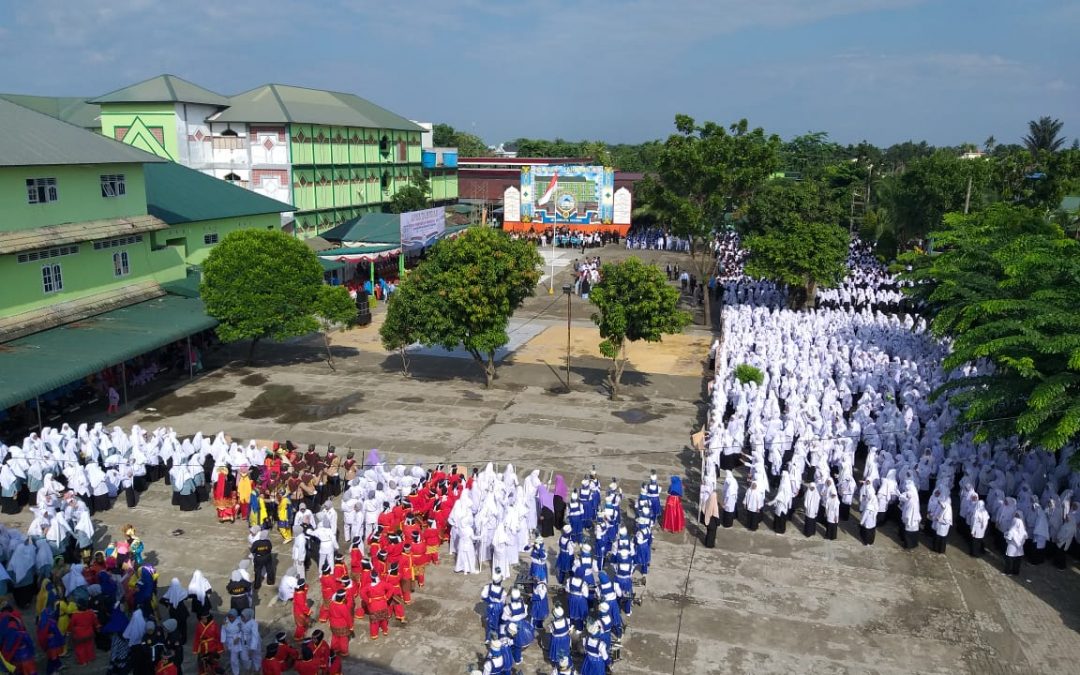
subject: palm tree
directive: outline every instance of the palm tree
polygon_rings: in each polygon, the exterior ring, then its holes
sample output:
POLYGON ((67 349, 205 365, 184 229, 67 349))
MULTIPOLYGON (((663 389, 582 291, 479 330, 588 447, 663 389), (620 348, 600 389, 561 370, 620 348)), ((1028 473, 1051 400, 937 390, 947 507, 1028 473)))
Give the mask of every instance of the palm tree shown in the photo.
POLYGON ((1058 119, 1045 116, 1029 122, 1029 134, 1023 138, 1023 142, 1033 155, 1041 151, 1054 152, 1061 148, 1065 140, 1060 134, 1064 123, 1058 119))

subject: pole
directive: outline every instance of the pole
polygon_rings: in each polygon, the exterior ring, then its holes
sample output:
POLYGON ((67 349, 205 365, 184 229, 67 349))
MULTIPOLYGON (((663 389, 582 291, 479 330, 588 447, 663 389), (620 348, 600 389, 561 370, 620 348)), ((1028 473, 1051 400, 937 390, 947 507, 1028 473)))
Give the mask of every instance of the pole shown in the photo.
POLYGON ((123 404, 125 411, 128 403, 128 397, 126 379, 126 362, 121 362, 121 368, 123 396, 123 404))
POLYGON ((969 176, 965 201, 964 212, 966 216, 969 212, 970 203, 972 187, 972 177, 969 176))
POLYGON ((37 416, 38 426, 39 431, 43 428, 42 423, 41 407, 40 400, 40 396, 35 396, 35 404, 37 416))
POLYGON ((403 278, 405 273, 405 260, 404 249, 403 247, 399 257, 399 280, 403 278))
MULTIPOLYGON (((551 245, 550 270, 549 287, 549 295, 553 294, 554 272, 555 239, 557 227, 558 208, 557 207, 557 195, 553 194, 553 211, 554 215, 551 245)), ((555 192, 557 192, 557 173, 556 175, 555 192)))
POLYGON ((189 334, 186 339, 187 353, 187 359, 189 363, 189 379, 193 379, 194 373, 194 365, 195 365, 193 357, 190 336, 189 334))
POLYGON ((572 293, 567 293, 567 349, 566 372, 566 383, 567 391, 570 391, 571 386, 570 381, 571 342, 571 301, 572 293))

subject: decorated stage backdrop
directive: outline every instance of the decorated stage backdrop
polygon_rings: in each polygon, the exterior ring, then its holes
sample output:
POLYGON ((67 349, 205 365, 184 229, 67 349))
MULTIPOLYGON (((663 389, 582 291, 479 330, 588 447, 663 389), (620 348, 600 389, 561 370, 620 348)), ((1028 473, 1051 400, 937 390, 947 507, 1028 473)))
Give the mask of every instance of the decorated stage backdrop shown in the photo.
POLYGON ((625 235, 630 226, 630 192, 624 188, 614 191, 614 168, 594 165, 533 165, 521 167, 520 189, 511 186, 504 192, 504 229, 511 231, 535 231, 550 230, 553 226, 578 231, 616 230, 625 235))

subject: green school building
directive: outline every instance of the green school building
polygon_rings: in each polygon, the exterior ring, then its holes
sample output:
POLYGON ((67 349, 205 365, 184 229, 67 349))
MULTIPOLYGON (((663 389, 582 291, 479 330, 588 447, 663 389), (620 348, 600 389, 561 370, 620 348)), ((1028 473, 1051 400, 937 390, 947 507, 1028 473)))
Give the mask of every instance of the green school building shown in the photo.
POLYGON ((277 200, 294 204, 295 210, 284 217, 298 236, 312 236, 363 214, 384 211, 394 194, 412 180, 414 174, 421 174, 429 181, 433 205, 455 204, 458 196, 456 149, 423 148, 424 127, 353 94, 271 83, 227 97, 172 75, 161 75, 89 100, 87 104, 99 107, 98 124, 103 135, 277 200))
POLYGON ((198 266, 217 242, 236 229, 280 227, 280 215, 293 207, 219 180, 50 115, 48 106, 40 99, 32 109, 0 97, 0 116, 8 131, 0 141, 0 309, 0 412, 20 404, 41 412, 43 399, 103 370, 116 367, 124 371, 124 363, 212 328, 216 322, 206 315, 194 289, 198 266))

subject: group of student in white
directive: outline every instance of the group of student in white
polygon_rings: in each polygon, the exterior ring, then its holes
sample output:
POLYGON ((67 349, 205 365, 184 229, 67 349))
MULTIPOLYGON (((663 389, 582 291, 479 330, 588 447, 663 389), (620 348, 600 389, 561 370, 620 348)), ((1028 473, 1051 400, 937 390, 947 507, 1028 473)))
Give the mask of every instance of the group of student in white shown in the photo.
POLYGON ((947 437, 958 417, 947 396, 931 397, 949 379, 977 374, 978 368, 969 365, 949 374, 941 365, 949 347, 929 333, 926 318, 901 311, 900 284, 855 242, 849 258, 850 273, 838 302, 803 312, 786 309, 784 290, 768 282, 741 277, 724 282, 723 338, 711 348, 717 371, 710 386, 710 414, 702 447, 701 513, 714 543, 717 526, 730 527, 740 511, 752 531, 771 512, 773 530, 783 533, 793 514, 801 514, 803 535, 835 538, 841 523, 856 518, 862 544, 873 545, 877 528, 895 522, 903 548, 916 548, 924 530, 931 550, 944 553, 955 528, 961 534, 971 556, 982 556, 988 538, 1004 556, 1005 572, 1016 574, 1024 557, 1036 565, 1048 557, 1064 569, 1075 554, 1080 512, 1080 475, 1069 467, 1075 444, 1054 453, 1038 448, 1021 451, 1017 438, 977 442, 974 427, 947 437))

